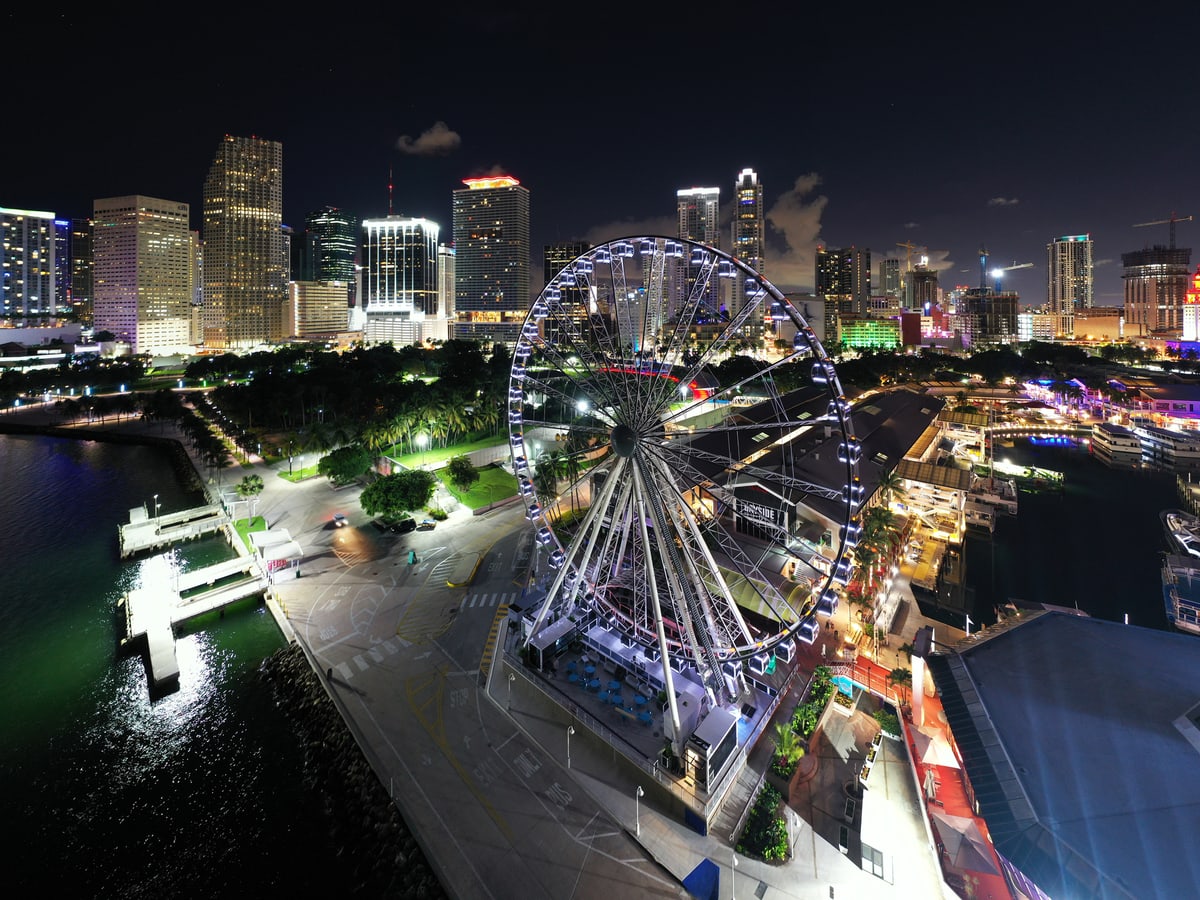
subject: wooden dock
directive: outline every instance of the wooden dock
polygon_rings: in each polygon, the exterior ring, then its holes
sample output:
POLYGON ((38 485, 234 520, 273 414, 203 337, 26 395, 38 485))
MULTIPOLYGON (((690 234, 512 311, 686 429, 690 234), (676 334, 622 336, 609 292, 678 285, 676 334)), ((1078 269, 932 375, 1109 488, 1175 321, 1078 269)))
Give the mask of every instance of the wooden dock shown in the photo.
POLYGON ((119 527, 120 554, 123 559, 144 551, 169 546, 180 541, 194 539, 218 530, 230 524, 229 516, 221 506, 209 505, 152 517, 144 507, 136 507, 129 510, 129 522, 119 527))

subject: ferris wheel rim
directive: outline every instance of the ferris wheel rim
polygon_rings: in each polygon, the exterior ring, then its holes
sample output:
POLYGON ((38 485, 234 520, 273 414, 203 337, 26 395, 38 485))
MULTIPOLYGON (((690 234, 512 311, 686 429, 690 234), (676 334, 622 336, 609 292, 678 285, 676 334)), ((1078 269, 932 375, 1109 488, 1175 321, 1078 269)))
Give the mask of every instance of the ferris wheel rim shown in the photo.
MULTIPOLYGON (((768 305, 772 315, 792 321, 829 388, 831 417, 850 444, 849 409, 844 402, 834 364, 803 317, 774 285, 735 258, 707 244, 659 235, 641 235, 615 239, 595 246, 569 261, 547 284, 526 314, 510 371, 509 440, 514 470, 540 545, 567 571, 555 576, 556 589, 571 580, 569 549, 557 536, 547 508, 537 501, 532 475, 533 460, 526 450, 526 424, 535 423, 543 430, 557 426, 566 440, 575 427, 545 419, 525 419, 526 388, 536 386, 544 400, 550 397, 565 407, 582 392, 594 422, 577 431, 601 439, 607 429, 610 448, 617 459, 633 458, 635 446, 665 446, 667 425, 678 413, 667 415, 672 393, 652 382, 679 378, 661 365, 680 355, 681 332, 678 326, 664 345, 655 345, 647 354, 645 341, 608 343, 589 350, 563 326, 557 334, 568 337, 561 347, 545 340, 541 323, 552 316, 565 288, 576 286, 585 269, 589 276, 602 261, 611 267, 613 254, 632 254, 645 247, 661 254, 672 242, 692 253, 707 254, 708 275, 727 265, 760 290, 753 307, 768 305), (535 350, 551 375, 530 373, 527 363, 535 350), (521 413, 514 413, 512 402, 520 401, 521 413)), ((819 592, 823 596, 834 586, 836 574, 848 557, 847 536, 851 531, 856 465, 847 465, 846 510, 835 561, 819 592)), ((726 645, 725 657, 739 661, 768 651, 797 636, 802 623, 796 621, 769 639, 726 645)), ((717 338, 683 373, 702 372, 707 356, 722 345, 720 330, 717 338)), ((584 593, 600 584, 585 584, 586 573, 576 572, 569 591, 584 593)), ((645 469, 660 488, 668 486, 661 469, 645 469)), ((592 507, 585 516, 580 533, 599 512, 592 507)), ((695 380, 681 385, 681 393, 696 389, 695 380)), ((725 592, 723 600, 736 608, 737 602, 725 592)), ((696 319, 680 316, 679 322, 693 323, 696 319)), ((623 301, 618 297, 612 309, 619 310, 623 301)), ((643 326, 640 338, 648 337, 643 326)))

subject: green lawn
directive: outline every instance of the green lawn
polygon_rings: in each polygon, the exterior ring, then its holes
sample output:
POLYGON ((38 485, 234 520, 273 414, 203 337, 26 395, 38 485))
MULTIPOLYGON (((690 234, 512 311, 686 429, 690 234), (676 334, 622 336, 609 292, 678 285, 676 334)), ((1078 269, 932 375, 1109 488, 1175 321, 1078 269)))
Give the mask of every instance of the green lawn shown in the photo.
POLYGON ((502 445, 508 443, 508 433, 503 433, 469 442, 459 443, 449 447, 439 448, 428 448, 423 452, 398 455, 394 453, 395 447, 385 450, 384 454, 406 468, 418 468, 424 465, 432 469, 444 466, 452 457, 469 453, 473 451, 502 445))
POLYGON ((244 544, 249 550, 254 551, 248 535, 251 533, 266 530, 266 522, 264 517, 260 516, 255 516, 251 519, 237 519, 233 521, 234 528, 244 544))
POLYGON ((450 483, 447 469, 443 468, 437 470, 433 473, 445 486, 448 491, 467 507, 476 509, 513 496, 517 493, 516 478, 498 465, 491 465, 477 470, 480 477, 467 492, 462 492, 450 483))

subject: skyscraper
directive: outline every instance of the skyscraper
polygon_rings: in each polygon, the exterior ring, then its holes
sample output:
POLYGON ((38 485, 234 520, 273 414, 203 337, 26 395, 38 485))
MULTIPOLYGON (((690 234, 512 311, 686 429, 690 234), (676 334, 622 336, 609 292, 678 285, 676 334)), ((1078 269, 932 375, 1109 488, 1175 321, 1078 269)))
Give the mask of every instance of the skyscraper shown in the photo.
POLYGON ((190 325, 193 261, 188 204, 136 195, 95 200, 93 206, 94 237, 93 258, 93 315, 96 331, 110 331, 117 340, 128 343, 133 354, 189 352, 190 348, 190 325))
POLYGON ((55 241, 54 217, 52 213, 0 207, 0 316, 11 321, 50 317, 53 313, 55 289, 54 281, 55 261, 54 249, 55 241))
POLYGON ((426 320, 432 326, 439 313, 438 245, 439 225, 426 219, 390 216, 382 219, 368 219, 363 222, 363 258, 362 279, 366 320, 364 339, 369 344, 389 342, 398 347, 420 342, 430 335, 426 333, 426 320))
POLYGON ((1047 312, 1060 318, 1056 329, 1058 334, 1069 337, 1074 335, 1074 314, 1094 306, 1093 259, 1093 243, 1089 234, 1058 237, 1047 246, 1048 261, 1047 272, 1047 312))
POLYGON ((514 347, 531 300, 530 265, 530 192, 510 175, 463 179, 464 188, 454 190, 452 199, 453 241, 455 256, 455 317, 450 337, 489 343, 500 342, 514 347))
POLYGON ((902 285, 901 270, 901 260, 897 258, 885 258, 880 260, 878 278, 879 282, 878 287, 879 292, 895 301, 900 301, 902 285))
MULTIPOLYGON (((678 236, 683 239, 708 244, 716 248, 721 249, 719 226, 719 187, 694 187, 677 191, 678 236)), ((685 257, 679 263, 688 270, 684 278, 679 279, 680 296, 674 298, 677 309, 691 293, 699 267, 692 266, 689 258, 685 257)), ((721 307, 723 298, 719 295, 721 285, 711 281, 705 286, 703 302, 715 313, 721 307)))
POLYGON ((284 338, 284 305, 287 301, 288 260, 282 227, 282 144, 254 137, 244 138, 226 135, 218 147, 203 187, 204 292, 204 345, 219 349, 249 349, 284 338))
POLYGON ((354 217, 345 211, 330 205, 309 214, 305 219, 304 251, 299 279, 317 282, 340 282, 350 285, 354 284, 355 267, 358 250, 359 229, 354 217))
MULTIPOLYGON (((732 233, 731 254, 759 273, 765 275, 765 215, 763 203, 763 187, 753 169, 746 168, 741 171, 735 184, 735 206, 731 227, 732 233)), ((744 280, 739 278, 732 283, 729 310, 731 317, 740 312, 744 304, 745 290, 744 280)), ((749 323, 755 327, 761 327, 762 322, 749 323)))
POLYGON ((71 224, 71 274, 70 281, 71 285, 70 300, 72 311, 84 326, 91 327, 93 319, 93 223, 91 219, 72 219, 71 224))

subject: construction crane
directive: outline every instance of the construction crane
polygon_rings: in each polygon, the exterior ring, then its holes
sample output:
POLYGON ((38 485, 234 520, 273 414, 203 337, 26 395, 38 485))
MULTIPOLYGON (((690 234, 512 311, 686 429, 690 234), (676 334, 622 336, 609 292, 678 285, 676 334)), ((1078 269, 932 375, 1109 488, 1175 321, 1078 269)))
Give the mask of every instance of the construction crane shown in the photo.
POLYGON ((1144 227, 1165 224, 1169 224, 1170 228, 1169 232, 1170 240, 1169 248, 1173 250, 1176 246, 1175 229, 1176 222, 1187 221, 1192 221, 1194 216, 1178 217, 1173 211, 1169 219, 1158 220, 1150 222, 1140 223, 1136 223, 1131 227, 1144 227))
POLYGON ((912 271, 911 257, 914 250, 922 250, 926 249, 924 246, 915 244, 910 242, 897 242, 896 246, 907 248, 906 261, 906 267, 905 271, 912 271))
POLYGON ((1015 261, 1012 266, 995 268, 990 271, 995 283, 994 289, 996 293, 1000 293, 1001 287, 1001 280, 1008 272, 1021 269, 1032 268, 1035 264, 1029 263, 1016 264, 1015 261))

